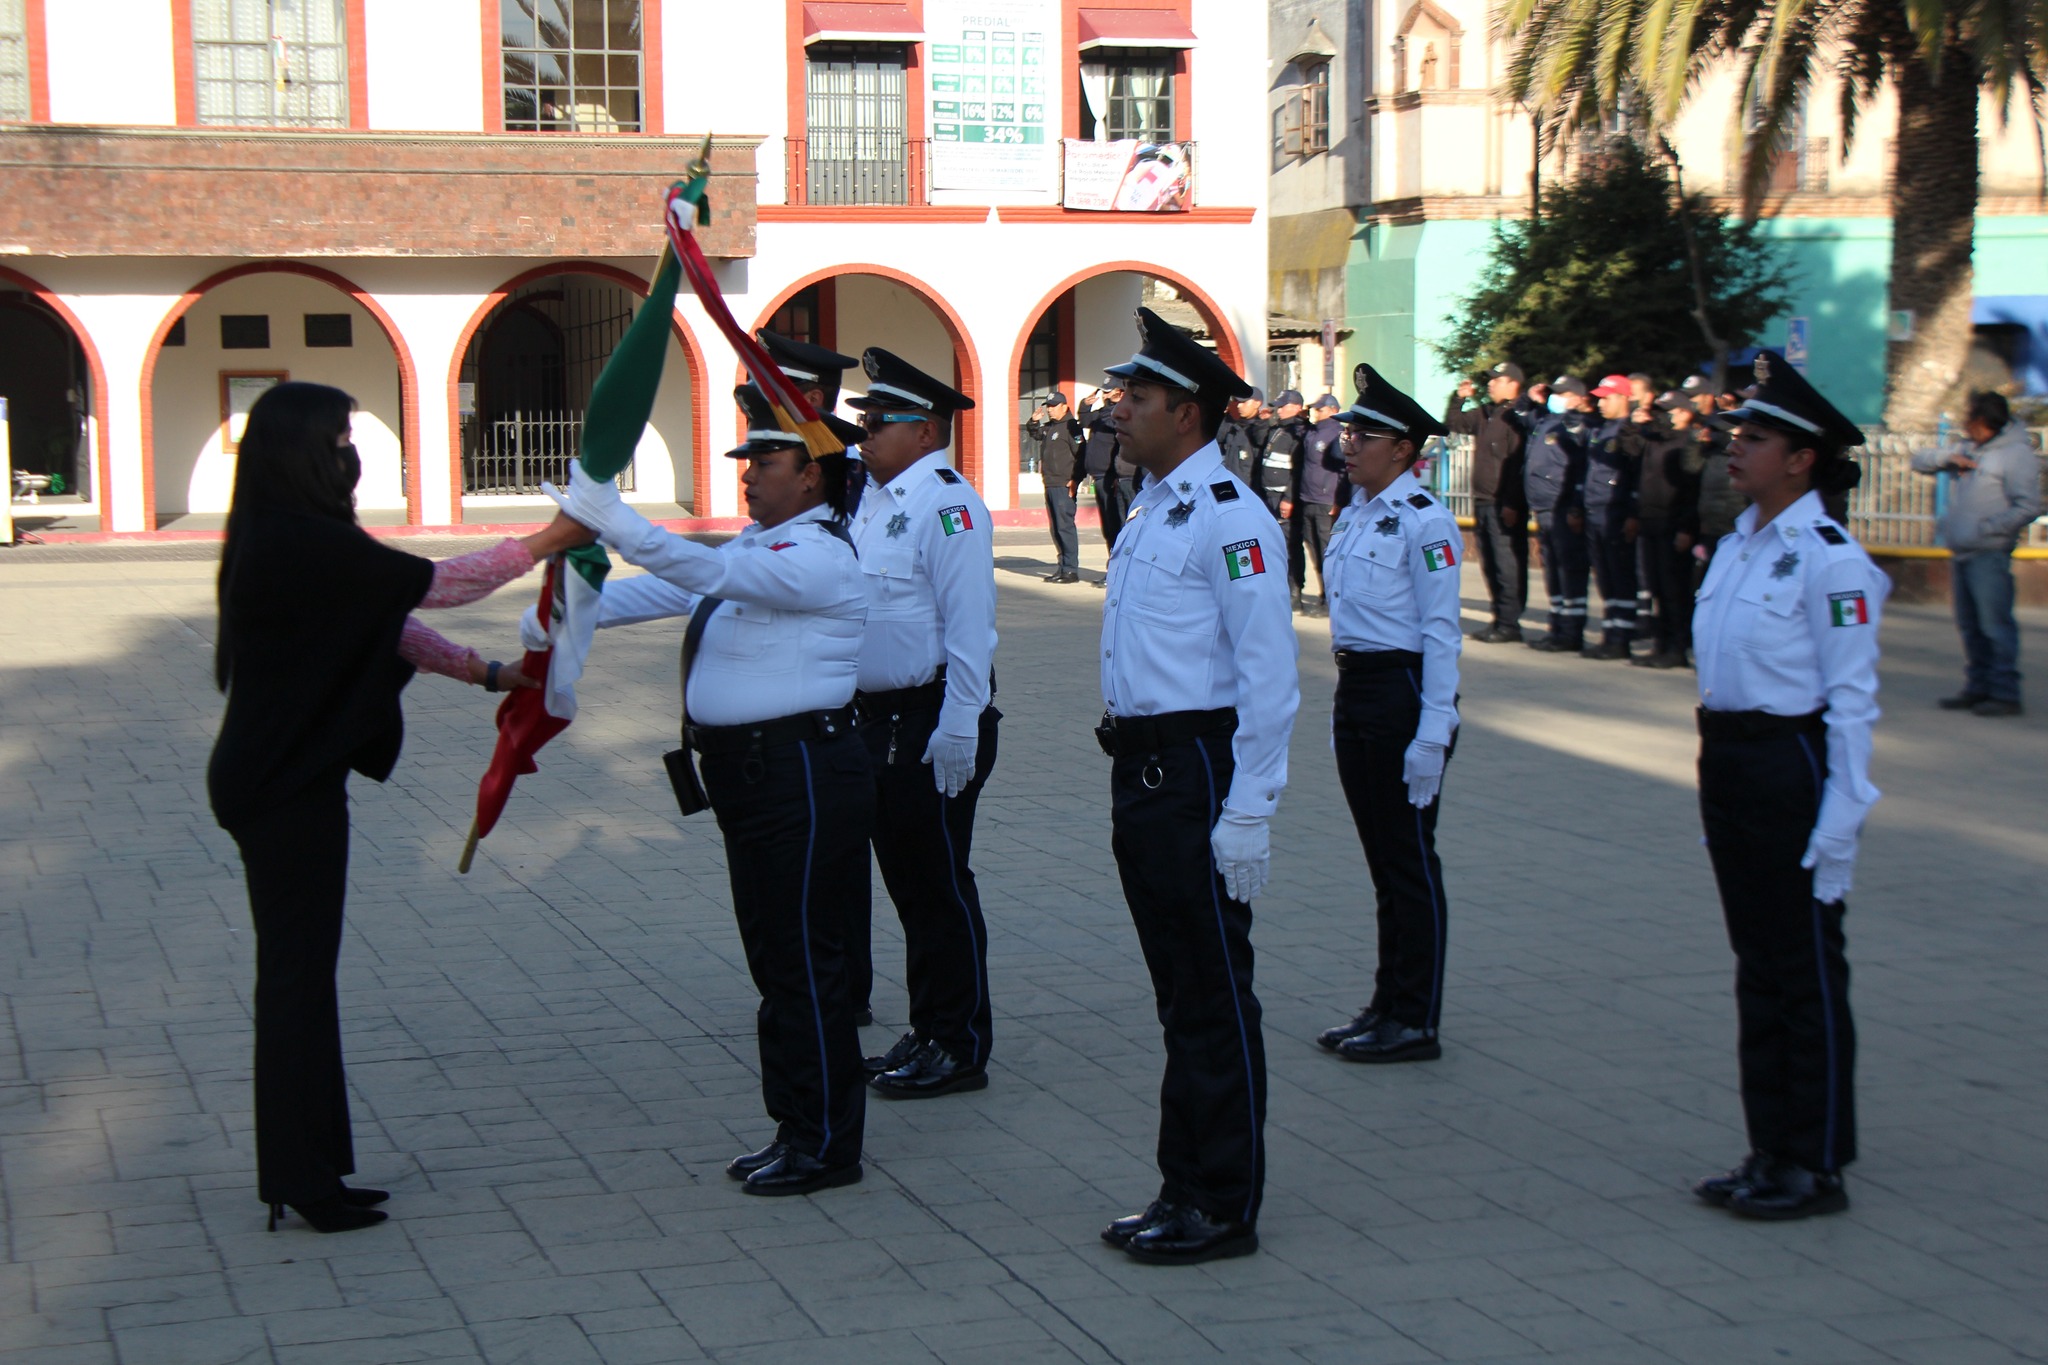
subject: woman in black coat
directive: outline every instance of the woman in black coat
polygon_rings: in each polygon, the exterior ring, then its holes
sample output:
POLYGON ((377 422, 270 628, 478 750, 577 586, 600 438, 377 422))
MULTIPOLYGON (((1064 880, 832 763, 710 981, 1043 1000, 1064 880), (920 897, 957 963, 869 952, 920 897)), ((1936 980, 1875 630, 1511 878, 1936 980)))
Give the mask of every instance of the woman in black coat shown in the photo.
POLYGON ((218 587, 216 683, 228 696, 223 725, 209 764, 208 789, 215 817, 236 841, 244 862, 257 942, 255 1112, 259 1197, 271 1207, 270 1228, 288 1205, 319 1232, 347 1231, 383 1221, 384 1191, 346 1187, 354 1168, 335 987, 349 847, 345 783, 351 769, 381 783, 394 767, 403 736, 399 693, 418 668, 499 690, 539 683, 457 647, 409 617, 415 607, 445 607, 477 600, 551 553, 589 540, 581 527, 561 519, 544 532, 439 564, 380 544, 358 526, 352 501, 361 466, 349 434, 354 401, 339 389, 285 382, 257 400, 241 442, 218 587))

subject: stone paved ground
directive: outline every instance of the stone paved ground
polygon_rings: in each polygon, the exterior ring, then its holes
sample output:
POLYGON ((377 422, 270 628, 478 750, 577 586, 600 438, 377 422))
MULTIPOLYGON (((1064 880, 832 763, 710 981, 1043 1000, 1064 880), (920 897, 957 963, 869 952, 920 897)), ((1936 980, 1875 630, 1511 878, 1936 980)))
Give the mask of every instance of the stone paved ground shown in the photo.
MULTIPOLYGON (((253 1191, 248 1100, 250 937, 233 848, 205 814, 201 773, 220 705, 208 685, 211 565, 176 555, 0 552, 0 976, 0 1164, 6 1215, 0 1346, 10 1365, 212 1362, 1157 1361, 1990 1362, 2048 1358, 2048 1006, 2042 993, 2045 724, 1948 717, 1931 706, 1955 681, 1953 635, 1940 609, 1902 608, 1888 620, 1881 786, 1849 926, 1860 1028, 1863 1148, 1848 1216, 1784 1227, 1746 1225, 1692 1203, 1685 1183, 1739 1154, 1729 962, 1693 810, 1690 678, 1477 646, 1467 653, 1464 732, 1450 774, 1441 841, 1455 920, 1442 1062, 1374 1071, 1325 1057, 1308 1038, 1358 1003, 1372 939, 1367 892, 1324 742, 1332 673, 1320 622, 1303 626, 1305 709, 1255 937, 1271 1064, 1270 1182, 1259 1257, 1178 1271, 1138 1267, 1096 1243, 1100 1223, 1147 1201, 1159 1052, 1144 974, 1107 853, 1106 763, 1093 747, 1095 591, 1042 587, 1042 541, 1020 532, 1001 544, 1004 749, 979 827, 1000 1030, 991 1089, 924 1105, 871 1104, 866 1183, 807 1200, 740 1198, 719 1166, 762 1139, 746 982, 710 820, 677 821, 654 757, 672 739, 675 632, 651 627, 604 638, 578 726, 551 749, 467 879, 452 870, 489 731, 482 695, 430 678, 409 690, 410 747, 393 783, 357 783, 350 926, 341 973, 363 1179, 393 1188, 393 1222, 355 1235, 266 1234, 253 1191)), ((450 633, 506 648, 525 590, 445 616, 450 633)), ((900 940, 882 903, 878 1047, 901 1019, 900 940)))

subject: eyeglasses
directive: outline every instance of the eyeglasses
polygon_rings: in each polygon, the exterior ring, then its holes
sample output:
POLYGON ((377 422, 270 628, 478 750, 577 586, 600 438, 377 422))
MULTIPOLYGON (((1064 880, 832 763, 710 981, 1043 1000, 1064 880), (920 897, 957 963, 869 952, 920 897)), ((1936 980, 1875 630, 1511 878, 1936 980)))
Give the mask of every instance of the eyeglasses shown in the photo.
POLYGON ((921 422, 932 419, 927 414, 907 413, 894 413, 869 411, 861 414, 860 424, 870 432, 891 423, 921 422))

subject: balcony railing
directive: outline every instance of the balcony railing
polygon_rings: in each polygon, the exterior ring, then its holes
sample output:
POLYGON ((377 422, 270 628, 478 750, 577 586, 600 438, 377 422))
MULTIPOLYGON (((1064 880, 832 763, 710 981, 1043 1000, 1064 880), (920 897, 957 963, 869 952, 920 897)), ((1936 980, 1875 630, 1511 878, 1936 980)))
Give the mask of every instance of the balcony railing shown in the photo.
POLYGON ((789 203, 818 206, 917 205, 925 204, 930 141, 861 130, 815 130, 810 137, 786 139, 786 179, 789 203))

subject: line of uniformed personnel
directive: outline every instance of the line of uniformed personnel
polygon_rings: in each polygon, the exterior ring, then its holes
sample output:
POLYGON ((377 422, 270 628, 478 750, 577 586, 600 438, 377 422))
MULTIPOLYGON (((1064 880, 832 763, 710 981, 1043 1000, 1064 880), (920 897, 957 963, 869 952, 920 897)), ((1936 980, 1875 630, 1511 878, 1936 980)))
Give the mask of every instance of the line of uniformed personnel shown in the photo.
MULTIPOLYGON (((986 1086, 992 1034, 985 927, 969 864, 975 799, 995 760, 993 553, 986 507, 944 456, 953 415, 972 400, 883 350, 867 350, 858 456, 812 457, 747 388, 743 485, 754 525, 715 550, 654 527, 578 471, 564 513, 649 574, 606 588, 602 625, 688 615, 681 657, 683 734, 724 837, 735 912, 757 989, 763 1093, 775 1138, 727 1167, 751 1194, 799 1194, 861 1179, 863 1097, 924 1098, 986 1086), (863 1068, 856 1030, 871 973, 866 952, 870 845, 904 926, 912 1030, 863 1068)), ((1189 1263, 1254 1251, 1265 1170, 1266 1066, 1250 939, 1252 902, 1270 879, 1270 834, 1300 695, 1283 532, 1266 497, 1229 468, 1218 435, 1253 389, 1194 339, 1140 308, 1138 353, 1111 371, 1116 456, 1144 474, 1112 543, 1100 634, 1101 746, 1111 759, 1111 848, 1154 989, 1164 1045, 1155 1199, 1101 1236, 1141 1262, 1189 1263)), ((1863 816, 1877 795, 1867 776, 1882 579, 1810 492, 1854 478, 1840 416, 1787 368, 1738 411, 1730 475, 1752 502, 1701 593, 1702 809, 1738 961, 1750 1158, 1698 1192, 1741 1213, 1785 1218, 1844 1206, 1839 1168, 1854 1154, 1841 915, 1863 816)), ((1316 1041, 1341 1058, 1371 1064, 1439 1058, 1449 905, 1434 839, 1441 787, 1458 734, 1460 528, 1412 474, 1419 451, 1444 425, 1364 364, 1353 403, 1332 413, 1339 474, 1349 489, 1321 552, 1338 681, 1331 744, 1375 892, 1379 952, 1366 1005, 1316 1041)), ((827 411, 850 358, 769 337, 779 364, 827 411)))

